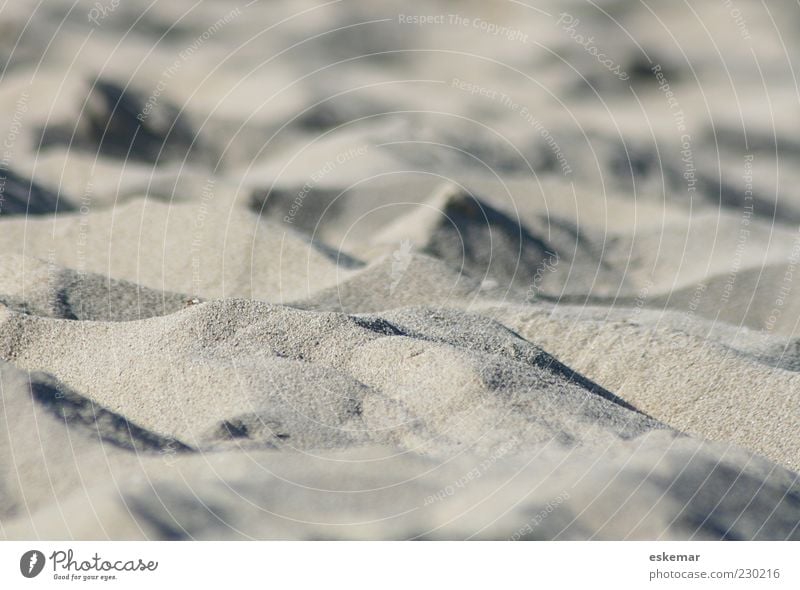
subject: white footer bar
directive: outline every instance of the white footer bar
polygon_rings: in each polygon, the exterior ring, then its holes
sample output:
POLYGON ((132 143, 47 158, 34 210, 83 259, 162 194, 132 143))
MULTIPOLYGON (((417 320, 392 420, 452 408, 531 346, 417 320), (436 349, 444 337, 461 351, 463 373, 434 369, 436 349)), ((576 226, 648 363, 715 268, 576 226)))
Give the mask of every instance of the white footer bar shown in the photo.
POLYGON ((800 588, 799 545, 791 543, 713 542, 694 543, 608 542, 578 543, 422 542, 388 543, 194 542, 0 542, 0 588, 164 588, 171 584, 183 589, 187 583, 210 584, 238 584, 256 582, 259 588, 304 589, 318 583, 326 588, 402 590, 436 588, 541 588, 572 587, 629 589, 708 588, 800 588))

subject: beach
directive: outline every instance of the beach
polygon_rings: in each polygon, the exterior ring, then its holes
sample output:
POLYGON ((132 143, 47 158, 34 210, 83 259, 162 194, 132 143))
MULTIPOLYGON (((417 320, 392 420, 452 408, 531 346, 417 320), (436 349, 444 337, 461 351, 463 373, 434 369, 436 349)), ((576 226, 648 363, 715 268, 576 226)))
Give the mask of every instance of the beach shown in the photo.
POLYGON ((800 203, 797 89, 790 57, 797 51, 795 7, 744 1, 683 5, 619 2, 362 2, 180 2, 16 0, 0 9, 0 104, 0 539, 17 540, 800 540, 800 203))

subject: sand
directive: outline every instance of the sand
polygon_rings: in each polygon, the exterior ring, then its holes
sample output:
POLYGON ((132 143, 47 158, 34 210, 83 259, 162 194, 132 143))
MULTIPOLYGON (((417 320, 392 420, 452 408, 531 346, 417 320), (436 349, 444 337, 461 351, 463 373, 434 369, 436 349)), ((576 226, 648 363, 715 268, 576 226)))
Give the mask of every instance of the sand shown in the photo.
POLYGON ((604 5, 607 15, 584 3, 429 2, 243 3, 124 2, 100 15, 93 1, 38 3, 26 0, 2 9, 1 133, 4 137, 0 221, 0 539, 800 540, 800 310, 796 285, 800 255, 796 90, 786 56, 796 51, 791 8, 741 1, 751 41, 721 5, 648 7, 627 1, 604 5), (414 14, 457 14, 479 24, 409 24, 399 17, 414 14), (588 36, 620 69, 607 68, 573 36, 588 36))

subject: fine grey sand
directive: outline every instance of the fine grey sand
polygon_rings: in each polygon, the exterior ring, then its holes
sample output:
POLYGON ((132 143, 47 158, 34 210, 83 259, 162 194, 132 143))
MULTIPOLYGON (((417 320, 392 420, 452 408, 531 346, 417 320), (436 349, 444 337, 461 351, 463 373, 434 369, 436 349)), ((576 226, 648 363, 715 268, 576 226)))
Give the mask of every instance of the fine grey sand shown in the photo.
POLYGON ((0 8, 0 143, 0 539, 183 539, 800 540, 800 261, 797 91, 789 57, 798 51, 797 7, 740 0, 738 23, 723 3, 645 5, 637 2, 404 2, 127 2, 112 3, 19 0, 0 8))

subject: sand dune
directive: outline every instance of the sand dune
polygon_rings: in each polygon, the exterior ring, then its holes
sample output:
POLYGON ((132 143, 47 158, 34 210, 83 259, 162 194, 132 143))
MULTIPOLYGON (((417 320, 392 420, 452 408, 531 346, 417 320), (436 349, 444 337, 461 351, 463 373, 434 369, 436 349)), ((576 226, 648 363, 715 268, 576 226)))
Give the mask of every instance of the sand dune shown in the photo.
POLYGON ((466 479, 476 468, 477 457, 465 451, 444 463, 416 453, 372 446, 347 451, 307 453, 233 450, 200 454, 136 428, 131 436, 115 439, 114 419, 96 408, 89 415, 74 394, 54 396, 52 390, 66 391, 62 385, 42 375, 30 376, 5 364, 1 366, 4 401, 3 440, 26 446, 24 470, 20 471, 19 445, 4 450, 15 462, 1 462, 4 488, 3 531, 9 537, 162 539, 277 538, 320 539, 338 538, 507 539, 655 538, 736 539, 792 538, 796 534, 797 486, 795 476, 761 459, 725 445, 702 443, 661 429, 631 440, 573 449, 553 440, 522 455, 508 448, 509 439, 479 463, 480 475, 466 479), (123 450, 130 443, 137 444, 137 456, 123 450))
POLYGON ((461 444, 488 450, 515 436, 529 445, 553 439, 597 444, 610 436, 629 438, 659 425, 630 410, 625 402, 572 373, 553 358, 498 325, 477 317, 424 309, 410 310, 389 318, 334 315, 233 300, 229 302, 199 304, 173 315, 137 322, 88 324, 6 313, 0 340, 4 356, 21 368, 46 372, 105 407, 147 429, 195 447, 220 440, 239 439, 300 449, 349 446, 367 441, 381 443, 406 441, 409 450, 434 444, 439 452, 461 444), (166 356, 174 361, 159 369, 157 358, 166 356), (192 391, 191 397, 175 398, 173 391, 192 391), (108 369, 99 376, 97 362, 108 369), (58 355, 48 354, 47 348, 60 351, 58 355), (479 431, 480 438, 463 434, 479 431))
POLYGON ((17 539, 800 539, 799 343, 797 290, 800 206, 797 178, 797 90, 787 56, 797 51, 793 8, 746 2, 750 42, 722 4, 646 6, 625 0, 594 7, 584 3, 419 2, 253 3, 124 2, 101 14, 93 1, 17 1, 1 9, 0 144, 0 538, 17 539), (457 14, 479 25, 405 23, 410 14, 457 14))
POLYGON ((102 275, 68 269, 44 260, 16 255, 5 255, 0 270, 0 303, 13 310, 35 315, 65 319, 100 321, 121 321, 145 318, 175 312, 186 306, 189 301, 186 296, 171 292, 151 290, 134 283, 112 279, 102 275))
POLYGON ((213 187, 209 187, 197 203, 171 206, 159 200, 139 199, 111 209, 33 219, 27 218, 9 219, 0 238, 0 246, 6 252, 49 259, 65 267, 107 275, 115 279, 131 281, 153 289, 186 293, 203 297, 244 296, 279 301, 283 298, 295 298, 335 283, 338 275, 345 277, 356 262, 314 245, 305 237, 261 221, 256 214, 213 202, 213 187), (346 263, 347 267, 339 269, 337 261, 346 263))
POLYGON ((411 242, 406 242, 406 248, 401 241, 391 255, 380 257, 368 266, 358 270, 335 286, 321 290, 308 297, 291 302, 293 307, 347 313, 367 313, 411 306, 467 307, 479 297, 502 296, 503 292, 495 285, 487 284, 457 271, 437 258, 416 252, 411 242))
POLYGON ((606 311, 592 313, 577 308, 554 311, 510 310, 493 309, 489 312, 524 337, 549 351, 584 375, 612 391, 655 418, 686 432, 714 440, 729 441, 757 451, 777 462, 795 469, 800 465, 795 450, 798 443, 792 408, 797 406, 797 373, 781 367, 791 363, 787 355, 777 355, 774 343, 771 357, 727 346, 698 333, 688 333, 662 317, 649 325, 630 319, 633 315, 621 313, 611 320, 606 311))

